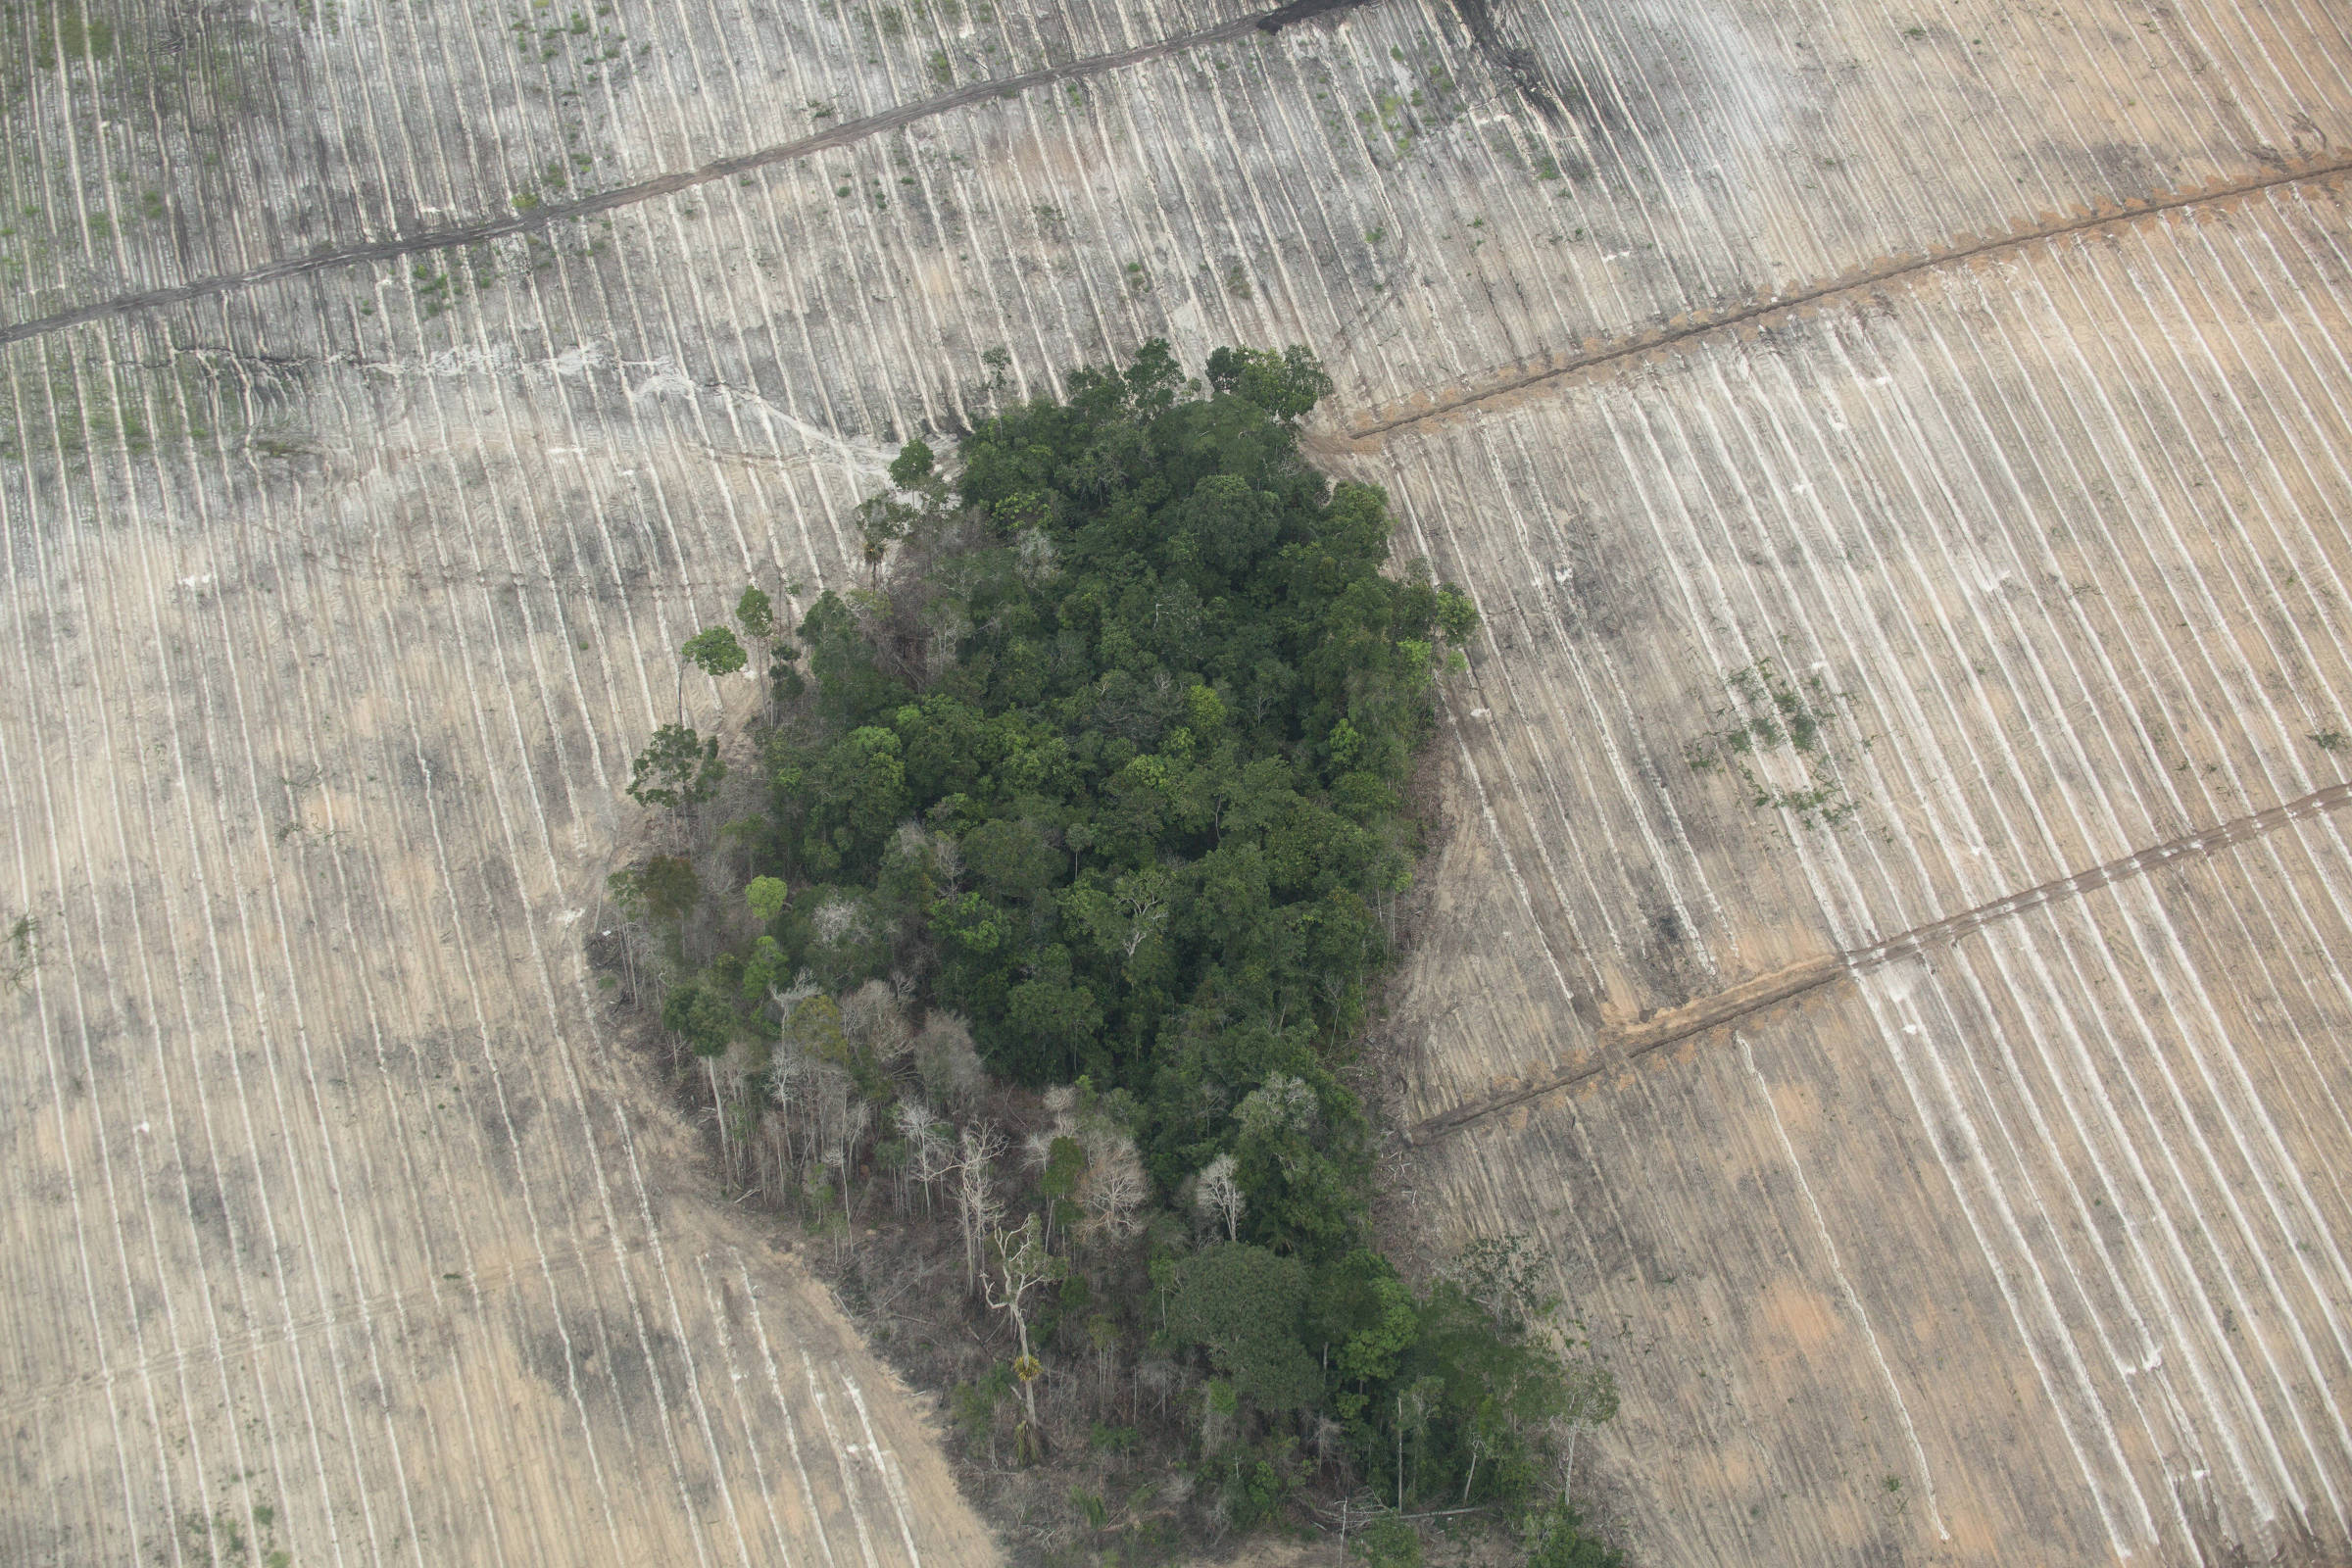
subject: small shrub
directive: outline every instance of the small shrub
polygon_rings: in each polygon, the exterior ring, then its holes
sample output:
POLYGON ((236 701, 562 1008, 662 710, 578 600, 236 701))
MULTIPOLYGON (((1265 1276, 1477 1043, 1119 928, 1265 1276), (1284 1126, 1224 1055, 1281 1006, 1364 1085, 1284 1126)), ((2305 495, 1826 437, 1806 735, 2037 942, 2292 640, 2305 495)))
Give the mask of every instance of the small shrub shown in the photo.
POLYGON ((1348 1543, 1349 1557, 1372 1568, 1421 1568, 1425 1558, 1420 1538, 1411 1525, 1394 1516, 1383 1516, 1367 1526, 1348 1543))

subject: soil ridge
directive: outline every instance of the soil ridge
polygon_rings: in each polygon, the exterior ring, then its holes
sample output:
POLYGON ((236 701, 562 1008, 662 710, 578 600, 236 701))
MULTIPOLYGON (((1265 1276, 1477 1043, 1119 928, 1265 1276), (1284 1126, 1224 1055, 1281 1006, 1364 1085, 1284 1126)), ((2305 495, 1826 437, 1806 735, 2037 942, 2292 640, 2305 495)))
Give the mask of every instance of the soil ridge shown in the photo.
POLYGON ((1820 955, 1748 979, 1725 990, 1629 1023, 1606 1025, 1599 1033, 1595 1049, 1577 1062, 1533 1082, 1431 1116, 1405 1130, 1407 1145, 1423 1147, 1495 1113, 1570 1088, 1657 1050, 1746 1017, 1818 989, 1838 978, 1878 967, 1984 928, 2001 919, 2135 877, 2180 859, 2202 858, 2306 817, 2352 806, 2352 782, 2339 782, 2254 813, 2180 835, 2075 874, 2053 879, 1856 950, 1820 955))
POLYGON ((2175 211, 2223 203, 2291 184, 2324 182, 2352 171, 2352 156, 2271 169, 2259 176, 2187 188, 2013 227, 2009 232, 1918 253, 1900 253, 1804 289, 1712 311, 1687 313, 1640 332, 1611 339, 1589 339, 1583 351, 1544 368, 1498 375, 1345 431, 1347 441, 1361 451, 1398 430, 1462 414, 1498 399, 1590 370, 1608 368, 1686 341, 1766 320, 1845 295, 1872 289, 1949 266, 2175 211))
POLYGON ((122 295, 0 326, 0 346, 125 314, 225 295, 266 283, 369 262, 379 262, 533 232, 852 144, 951 111, 1035 88, 1082 79, 1257 32, 1270 34, 1317 17, 1364 7, 1377 0, 1292 0, 1284 5, 1165 39, 968 84, 953 91, 847 122, 818 133, 562 202, 547 202, 524 212, 269 263, 253 269, 122 295))

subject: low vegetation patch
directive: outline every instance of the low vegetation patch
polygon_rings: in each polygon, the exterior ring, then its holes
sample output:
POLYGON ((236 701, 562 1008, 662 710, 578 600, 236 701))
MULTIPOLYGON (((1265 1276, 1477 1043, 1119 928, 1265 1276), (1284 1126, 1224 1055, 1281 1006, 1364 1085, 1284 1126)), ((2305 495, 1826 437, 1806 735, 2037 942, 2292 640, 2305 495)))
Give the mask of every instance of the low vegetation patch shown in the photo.
POLYGON ((1372 1126, 1350 1078, 1423 835, 1406 785, 1476 611, 1421 563, 1392 564, 1386 496, 1321 476, 1299 459, 1295 426, 1330 386, 1304 352, 1219 351, 1201 387, 1154 341, 1125 369, 1075 372, 1066 399, 1014 406, 961 438, 952 478, 920 441, 901 450, 888 492, 861 506, 862 581, 818 597, 788 634, 759 588, 681 656, 715 676, 763 657, 770 700, 750 735, 723 745, 679 718, 649 745, 631 784, 676 841, 612 879, 630 940, 599 955, 658 1015, 710 1101, 729 1177, 799 1219, 887 1350, 945 1394, 970 1476, 1034 1561, 1157 1561, 1191 1540, 1262 1526, 1348 1533, 1372 1561, 1418 1561, 1417 1520, 1490 1525, 1542 1565, 1610 1562, 1565 1505, 1575 1433, 1615 1408, 1520 1240, 1481 1239, 1431 1279, 1406 1279, 1375 1243, 1372 1126))
POLYGON ((1842 718, 1843 695, 1832 692, 1819 672, 1793 680, 1768 656, 1723 677, 1729 701, 1715 712, 1718 727, 1686 747, 1686 760, 1693 771, 1704 773, 1723 766, 1739 779, 1756 808, 1790 813, 1805 827, 1838 825, 1852 816, 1857 808, 1829 746, 1830 730, 1842 718))

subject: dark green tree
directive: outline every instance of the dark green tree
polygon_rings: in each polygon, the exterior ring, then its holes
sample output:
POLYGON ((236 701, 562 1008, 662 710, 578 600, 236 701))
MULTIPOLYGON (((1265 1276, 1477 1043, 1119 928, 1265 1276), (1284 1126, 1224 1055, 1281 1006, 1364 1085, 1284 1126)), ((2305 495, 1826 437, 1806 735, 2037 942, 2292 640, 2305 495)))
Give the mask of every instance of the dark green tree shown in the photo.
POLYGON ((681 649, 682 658, 714 678, 741 670, 748 662, 748 654, 730 627, 719 625, 707 628, 688 640, 681 649))
POLYGON ((701 882, 690 859, 676 856, 655 856, 641 862, 634 872, 634 885, 645 912, 657 920, 673 923, 680 920, 698 905, 702 895, 701 882))
POLYGON ((1206 366, 1210 384, 1220 392, 1235 394, 1282 420, 1293 421, 1306 414, 1334 389, 1332 381, 1307 350, 1296 345, 1282 352, 1224 348, 1211 353, 1206 366))
MULTIPOLYGON (((1001 404, 959 440, 950 466, 922 440, 907 441, 890 466, 891 489, 857 510, 864 582, 817 597, 786 637, 766 597, 747 588, 734 624, 770 658, 778 704, 755 734, 767 809, 735 837, 750 885, 714 927, 743 934, 673 990, 663 1020, 694 1051, 720 1054, 739 1031, 849 1079, 861 1112, 909 1113, 878 1151, 908 1161, 943 1105, 970 1113, 986 1092, 978 1060, 1024 1084, 1073 1083, 1033 1145, 1035 1176, 1003 1168, 956 1202, 1011 1205, 1001 1234, 1068 1277, 991 1286, 1035 1355, 1157 1340, 1205 1370, 1193 1458, 1234 1521, 1266 1517, 1312 1473, 1306 1440, 1340 1431, 1348 1457, 1318 1451, 1402 1508, 1490 1503, 1507 1520, 1549 1491, 1577 1428, 1601 1416, 1559 1363, 1549 1302, 1525 1249, 1476 1247, 1448 1276, 1417 1290, 1371 1244, 1369 1125, 1345 1076, 1421 844, 1411 773, 1436 722, 1439 682, 1479 631, 1476 606, 1421 562, 1393 560, 1389 500, 1376 486, 1327 480, 1300 458, 1300 426, 1332 383, 1304 350, 1221 350, 1192 383, 1165 343, 1152 342, 1125 368, 1073 370, 1062 398, 1001 404), (917 1037, 874 1046, 858 988, 874 980, 917 1037), (889 1106, 921 1077, 929 1104, 889 1106)), ((657 804, 693 804, 716 781, 716 745, 678 723, 642 760, 631 791, 657 804)), ((684 662, 722 675, 747 659, 733 629, 713 626, 686 644, 684 662)), ((693 907, 654 894, 643 866, 626 889, 642 907, 693 907)), ((860 1155, 844 1144, 843 1192, 860 1155)))
POLYGON ((763 643, 773 636, 775 628, 772 602, 769 596, 756 585, 747 585, 736 605, 734 613, 745 634, 763 643))
POLYGON ((737 1029, 737 1015, 728 1000, 700 982, 673 988, 664 999, 662 1014, 663 1026, 679 1039, 697 1057, 713 1058, 725 1054, 737 1029))
POLYGON ((714 793, 726 770, 718 756, 717 736, 703 737, 693 728, 680 723, 658 728, 647 749, 634 760, 631 780, 626 792, 642 805, 675 808, 695 807, 714 793))
POLYGON ((933 477, 935 458, 932 448, 917 438, 905 444, 889 467, 889 476, 893 484, 902 490, 917 490, 933 477))
POLYGON ((873 496, 860 503, 857 510, 862 559, 868 570, 868 589, 877 585, 881 568, 892 546, 908 534, 919 514, 916 509, 890 496, 873 496))
POLYGON ((1232 1377, 1236 1388, 1264 1411, 1285 1411, 1315 1403, 1322 1391, 1322 1375, 1298 1336, 1307 1276, 1298 1261, 1248 1244, 1219 1244, 1186 1259, 1177 1269, 1167 1314, 1170 1335, 1207 1348, 1213 1366, 1232 1377))
POLYGON ((723 624, 707 628, 688 639, 682 647, 678 685, 679 720, 683 724, 683 681, 685 669, 690 663, 715 679, 742 669, 748 662, 748 654, 732 630, 723 624))

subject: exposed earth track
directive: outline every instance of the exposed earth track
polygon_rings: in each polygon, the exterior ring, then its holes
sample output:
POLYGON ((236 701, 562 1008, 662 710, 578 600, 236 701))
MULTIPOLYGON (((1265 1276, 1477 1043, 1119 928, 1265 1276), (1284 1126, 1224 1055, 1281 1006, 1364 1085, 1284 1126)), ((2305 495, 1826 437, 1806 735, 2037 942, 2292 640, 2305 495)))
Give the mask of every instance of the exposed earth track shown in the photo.
POLYGON ((1354 9, 1379 0, 1290 0, 1290 3, 1152 43, 986 80, 839 124, 825 131, 570 200, 540 203, 526 212, 393 236, 379 241, 275 261, 235 273, 129 294, 0 326, 0 346, 122 315, 220 297, 267 283, 372 262, 381 262, 546 230, 637 204, 845 147, 966 107, 1063 82, 1081 81, 1118 70, 1354 9))
POLYGON ((2216 853, 2286 824, 2352 805, 2352 783, 2339 783, 2267 809, 2156 845, 2083 871, 2035 886, 1856 950, 1817 956, 1752 978, 1727 990, 1630 1023, 1611 1024, 1600 1030, 1596 1055, 1548 1077, 1416 1122, 1403 1133, 1407 1143, 1419 1148, 1460 1131, 1484 1118, 1569 1089, 1619 1069, 1639 1057, 1797 999, 1838 979, 1958 940, 1995 922, 2191 858, 2216 853))
POLYGON ((2331 180, 2352 170, 2352 158, 2337 158, 2201 188, 2146 197, 2116 211, 2087 213, 2051 221, 2022 221, 2008 233, 1967 242, 1916 256, 1887 258, 1860 270, 1796 292, 1670 320, 1661 326, 1596 344, 1544 368, 1497 376, 1460 390, 1434 395, 1429 406, 1395 414, 1376 413, 1370 421, 1346 427, 1348 440, 1365 443, 1431 420, 1440 420, 1552 381, 1638 359, 1706 335, 1785 318, 1790 314, 1935 270, 2071 235, 2087 233, 2166 213, 2226 202, 2291 184, 2331 180))
MULTIPOLYGON (((1114 70, 1372 4, 1380 0, 1292 0, 1291 4, 1152 44, 993 79, 838 125, 830 130, 572 200, 542 204, 525 213, 410 233, 371 243, 272 262, 239 272, 117 297, 21 321, 0 323, 0 346, 109 318, 224 295, 271 281, 537 232, 781 163, 804 159, 964 107, 1060 82, 1083 80, 1114 70)), ((1429 407, 1390 415, 1377 410, 1369 422, 1345 426, 1349 441, 1368 441, 1568 376, 1651 353, 1705 334, 1738 328, 1942 267, 2183 208, 2221 202, 2295 182, 2327 180, 2352 170, 2352 159, 2337 158, 2217 185, 2144 198, 2117 211, 2090 213, 2048 222, 2023 221, 2007 233, 1908 257, 1896 257, 1795 292, 1670 321, 1659 327, 1596 345, 1544 368, 1500 376, 1455 392, 1433 394, 1429 407)))

